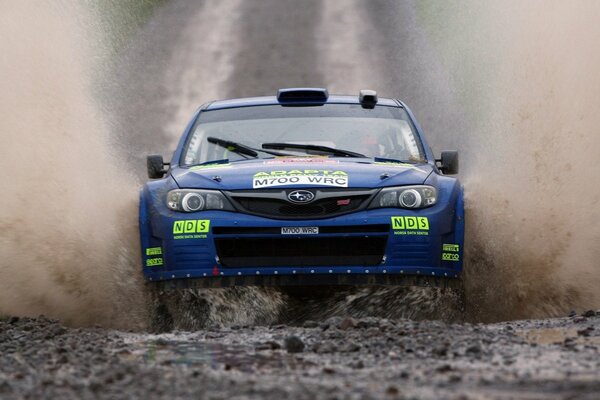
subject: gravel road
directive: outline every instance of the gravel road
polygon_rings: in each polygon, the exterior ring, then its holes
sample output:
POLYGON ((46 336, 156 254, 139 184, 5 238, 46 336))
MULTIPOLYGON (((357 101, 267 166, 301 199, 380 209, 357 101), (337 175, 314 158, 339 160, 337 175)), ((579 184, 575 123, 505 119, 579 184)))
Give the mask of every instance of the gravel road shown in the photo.
POLYGON ((0 323, 0 397, 4 399, 35 398, 186 398, 229 399, 259 398, 330 399, 412 398, 435 399, 597 399, 600 394, 600 311, 589 311, 582 315, 538 321, 517 321, 494 324, 447 324, 436 321, 393 320, 373 318, 358 319, 334 317, 321 322, 307 321, 301 326, 237 326, 157 335, 111 331, 100 328, 70 329, 48 319, 11 318, 0 323))
POLYGON ((278 88, 305 86, 327 87, 331 93, 352 94, 366 88, 379 89, 379 95, 407 99, 431 138, 435 150, 447 144, 448 130, 464 130, 464 121, 458 126, 460 111, 454 100, 447 72, 433 54, 435 50, 426 38, 427 33, 416 22, 416 3, 384 0, 369 2, 358 0, 336 1, 303 0, 301 8, 295 0, 212 0, 190 1, 172 0, 157 8, 152 18, 122 52, 110 81, 104 83, 105 106, 114 120, 114 134, 141 179, 145 179, 145 155, 151 153, 169 155, 195 109, 205 102, 217 99, 275 94, 278 88))

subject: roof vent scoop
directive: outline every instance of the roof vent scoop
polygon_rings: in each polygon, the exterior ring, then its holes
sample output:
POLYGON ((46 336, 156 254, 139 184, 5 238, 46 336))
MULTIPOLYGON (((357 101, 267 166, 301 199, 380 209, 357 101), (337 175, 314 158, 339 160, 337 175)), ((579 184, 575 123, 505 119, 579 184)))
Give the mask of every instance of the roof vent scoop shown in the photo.
POLYGON ((277 93, 277 98, 280 103, 293 103, 297 102, 302 103, 325 103, 329 97, 327 89, 323 88, 286 88, 284 89, 279 89, 277 93))
POLYGON ((363 108, 374 108, 378 101, 377 92, 373 90, 362 89, 364 90, 360 90, 359 97, 360 104, 361 104, 363 108))

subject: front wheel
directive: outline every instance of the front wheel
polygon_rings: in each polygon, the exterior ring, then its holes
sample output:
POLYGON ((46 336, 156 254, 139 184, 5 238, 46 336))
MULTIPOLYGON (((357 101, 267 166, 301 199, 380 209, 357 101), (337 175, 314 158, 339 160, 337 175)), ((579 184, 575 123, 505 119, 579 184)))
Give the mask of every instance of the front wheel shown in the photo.
POLYGON ((151 331, 159 333, 171 331, 175 328, 183 330, 195 330, 205 327, 208 319, 209 311, 209 305, 207 301, 198 290, 190 289, 172 290, 168 291, 161 288, 158 283, 148 283, 147 286, 148 295, 150 299, 149 320, 149 326, 151 331))

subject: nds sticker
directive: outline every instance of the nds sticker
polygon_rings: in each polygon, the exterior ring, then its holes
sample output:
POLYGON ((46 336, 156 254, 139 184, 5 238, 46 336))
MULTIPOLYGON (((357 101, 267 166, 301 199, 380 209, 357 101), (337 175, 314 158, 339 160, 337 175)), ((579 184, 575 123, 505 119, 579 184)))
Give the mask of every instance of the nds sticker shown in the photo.
POLYGON ((337 187, 348 187, 348 175, 345 171, 331 170, 291 170, 287 171, 278 171, 262 172, 256 173, 253 177, 253 188, 260 188, 290 185, 317 185, 337 187))
POLYGON ((391 217, 392 227, 395 235, 429 235, 429 222, 427 217, 401 216, 395 216, 391 217))
POLYGON ((207 237, 206 233, 210 232, 209 231, 210 225, 210 220, 181 220, 173 222, 173 239, 202 239, 207 237))

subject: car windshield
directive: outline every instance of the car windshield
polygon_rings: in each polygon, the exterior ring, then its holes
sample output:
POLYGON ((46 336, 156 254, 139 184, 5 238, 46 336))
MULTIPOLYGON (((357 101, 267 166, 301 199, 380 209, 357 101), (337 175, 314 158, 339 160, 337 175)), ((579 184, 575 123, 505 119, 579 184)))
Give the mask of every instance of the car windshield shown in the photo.
POLYGON ((364 155, 369 158, 383 158, 411 162, 425 162, 421 143, 414 131, 406 111, 400 107, 377 106, 371 110, 352 104, 326 104, 319 106, 255 106, 205 111, 201 113, 187 141, 183 156, 182 164, 188 166, 226 159, 233 161, 255 158, 271 158, 279 156, 305 156, 356 157, 364 155))

